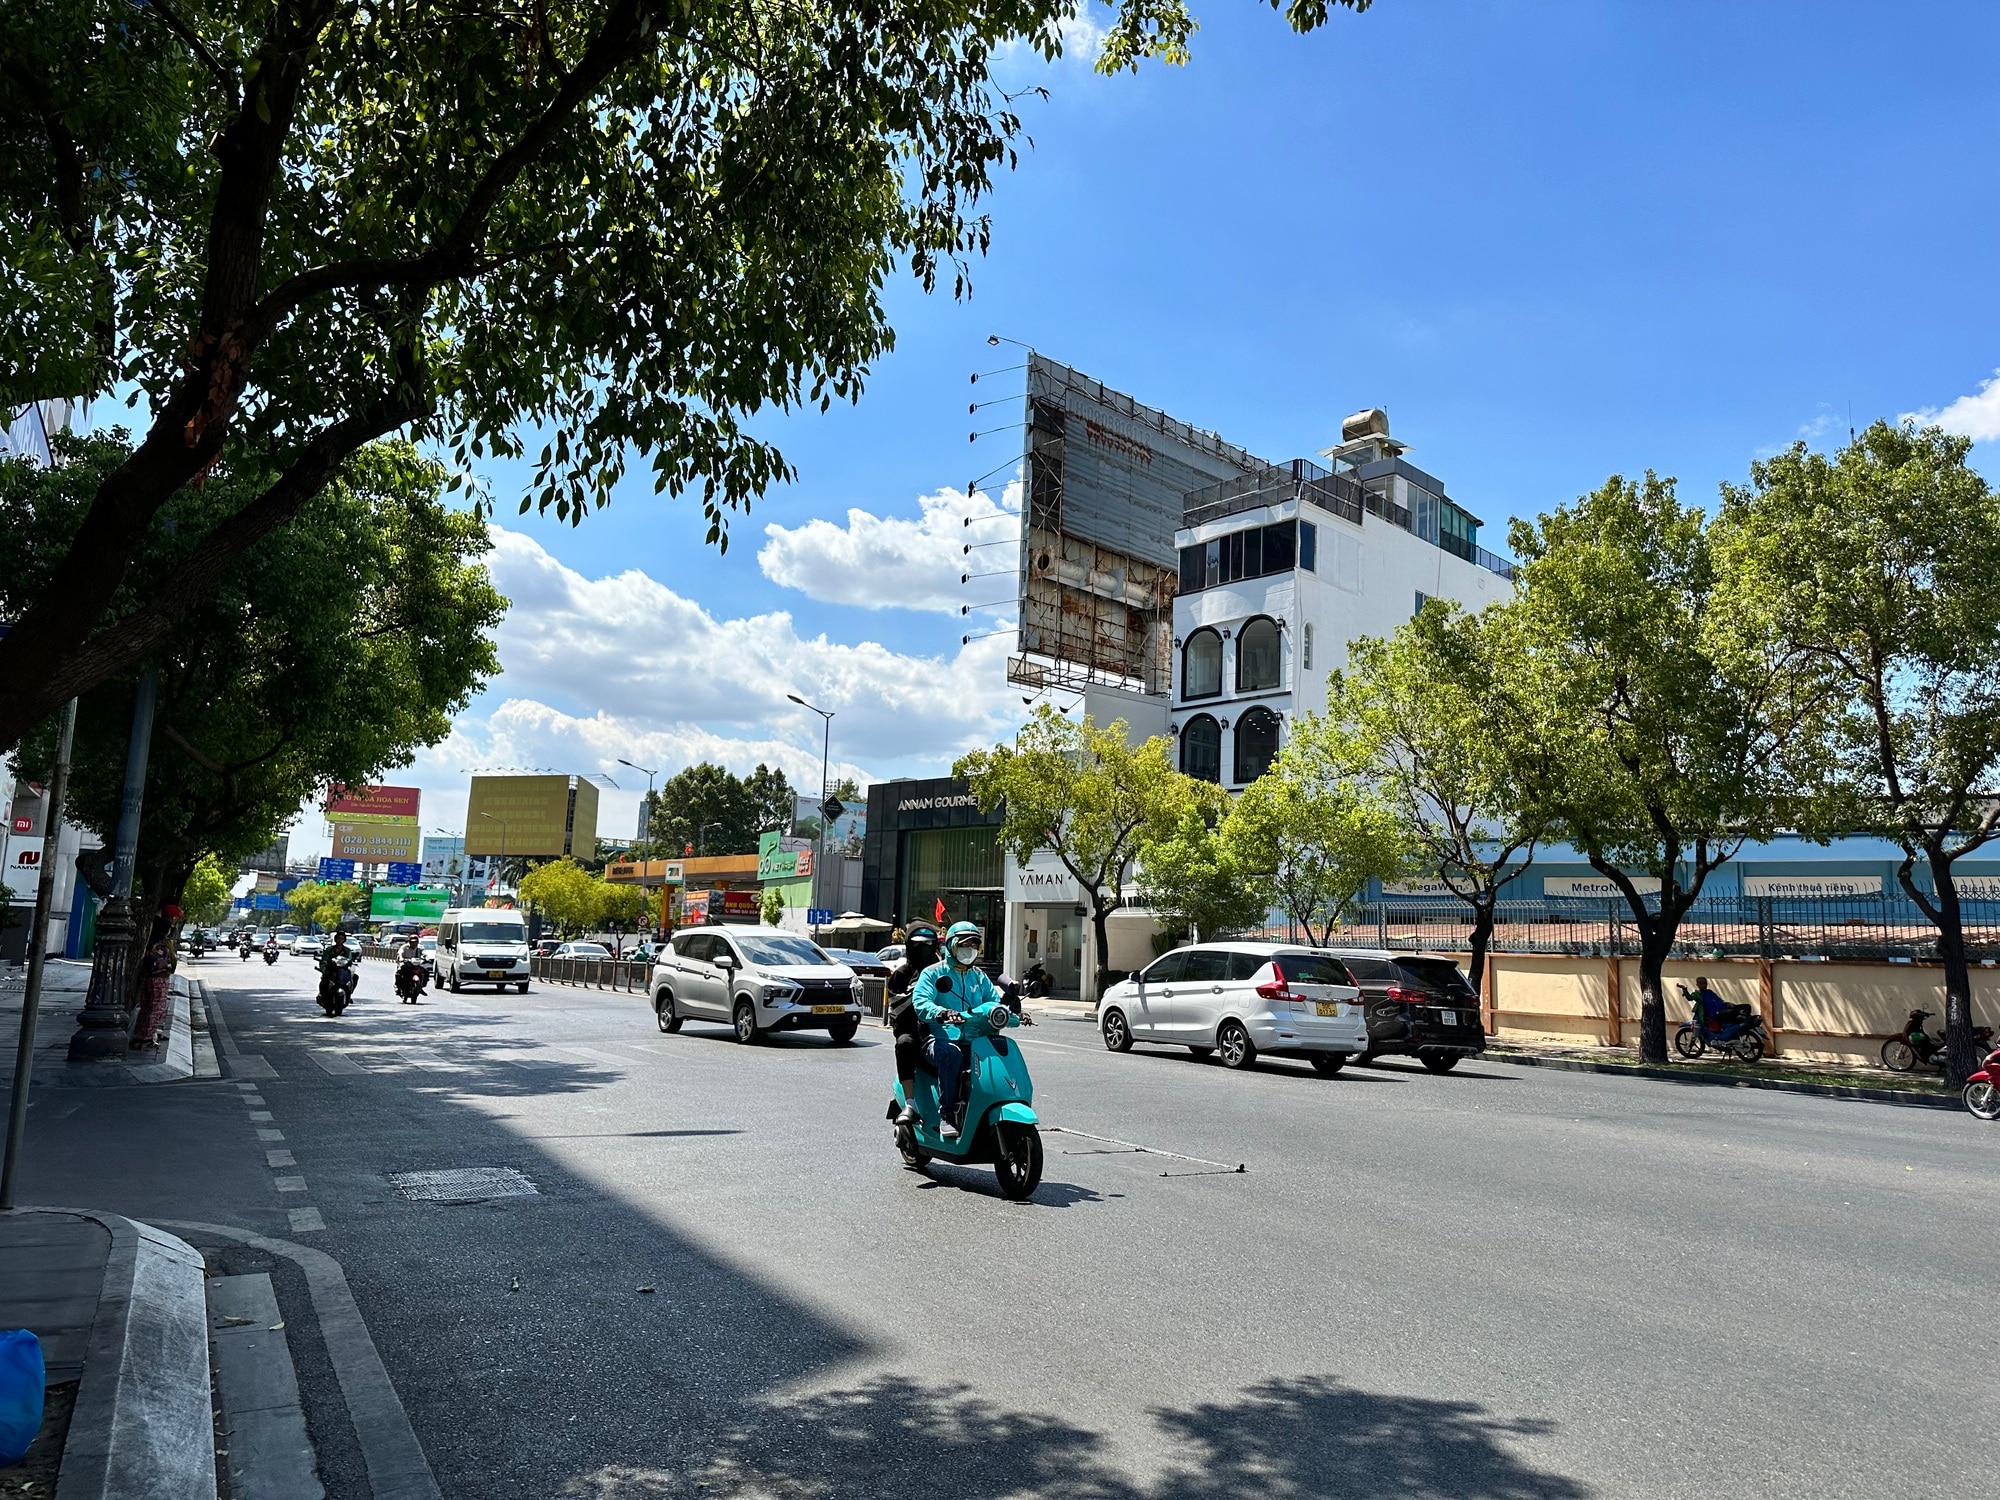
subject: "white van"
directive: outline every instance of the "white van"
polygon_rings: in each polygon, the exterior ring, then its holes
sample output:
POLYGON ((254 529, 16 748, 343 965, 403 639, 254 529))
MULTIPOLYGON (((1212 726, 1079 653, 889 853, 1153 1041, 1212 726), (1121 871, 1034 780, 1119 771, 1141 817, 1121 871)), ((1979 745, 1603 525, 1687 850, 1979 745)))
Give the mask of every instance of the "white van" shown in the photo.
POLYGON ((436 980, 451 992, 459 992, 467 984, 493 984, 501 990, 513 983, 523 995, 529 991, 529 951, 526 921, 519 910, 477 907, 447 909, 439 925, 435 955, 436 980))

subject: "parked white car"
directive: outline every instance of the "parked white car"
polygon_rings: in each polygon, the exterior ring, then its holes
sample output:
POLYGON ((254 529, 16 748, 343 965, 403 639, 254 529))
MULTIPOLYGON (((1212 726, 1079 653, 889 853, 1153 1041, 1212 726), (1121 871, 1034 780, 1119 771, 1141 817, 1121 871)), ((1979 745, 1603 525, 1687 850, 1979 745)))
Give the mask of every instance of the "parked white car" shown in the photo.
POLYGON ((594 942, 566 942, 557 947, 551 957, 561 959, 569 958, 582 959, 609 959, 613 956, 609 948, 594 942))
POLYGON ((677 1033, 686 1018, 710 1019, 730 1025, 738 1041, 751 1044, 770 1031, 825 1030, 835 1043, 851 1043, 860 1025, 864 988, 854 972, 801 934, 768 927, 713 926, 678 930, 653 967, 651 984, 655 1014, 662 1032, 677 1033))
POLYGON ((1250 1068, 1261 1055, 1304 1057, 1321 1075, 1332 1075, 1367 1047, 1367 1028, 1359 991, 1336 961, 1298 944, 1246 941, 1203 943, 1169 952, 1140 973, 1108 989, 1100 1003, 1100 1029, 1108 1050, 1126 1052, 1137 1042, 1186 1046, 1199 1057, 1218 1055, 1228 1068, 1250 1068))

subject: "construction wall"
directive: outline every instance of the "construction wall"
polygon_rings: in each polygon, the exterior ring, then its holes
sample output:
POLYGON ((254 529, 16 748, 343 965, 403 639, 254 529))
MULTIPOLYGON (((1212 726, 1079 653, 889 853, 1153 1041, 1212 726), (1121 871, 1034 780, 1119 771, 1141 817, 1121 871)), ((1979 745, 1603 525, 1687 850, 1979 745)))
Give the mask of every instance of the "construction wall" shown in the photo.
MULTIPOLYGON (((1724 1002, 1750 1005, 1761 1012, 1778 1053, 1804 1061, 1876 1062, 1882 1041, 1901 1033, 1910 1011, 1920 1008, 1934 1012, 1941 1027, 1944 1008, 1943 977, 1940 966, 1890 962, 1712 959, 1695 962, 1669 962, 1664 971, 1669 1033, 1688 1017, 1675 988, 1703 975, 1724 1002)), ((1590 1045, 1637 1045, 1640 1005, 1637 959, 1490 954, 1482 997, 1488 1033, 1496 1037, 1590 1045)), ((1974 1022, 1989 1025, 2000 1017, 2000 968, 1975 967, 1971 972, 1974 1022)))

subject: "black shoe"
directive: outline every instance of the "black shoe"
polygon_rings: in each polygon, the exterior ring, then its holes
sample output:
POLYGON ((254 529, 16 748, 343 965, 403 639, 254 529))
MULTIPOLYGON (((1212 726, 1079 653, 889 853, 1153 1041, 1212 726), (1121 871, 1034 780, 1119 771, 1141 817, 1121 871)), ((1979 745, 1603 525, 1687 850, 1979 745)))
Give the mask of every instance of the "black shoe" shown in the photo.
POLYGON ((913 1127, 919 1122, 920 1116, 912 1104, 906 1104, 895 1118, 894 1124, 899 1128, 913 1127))

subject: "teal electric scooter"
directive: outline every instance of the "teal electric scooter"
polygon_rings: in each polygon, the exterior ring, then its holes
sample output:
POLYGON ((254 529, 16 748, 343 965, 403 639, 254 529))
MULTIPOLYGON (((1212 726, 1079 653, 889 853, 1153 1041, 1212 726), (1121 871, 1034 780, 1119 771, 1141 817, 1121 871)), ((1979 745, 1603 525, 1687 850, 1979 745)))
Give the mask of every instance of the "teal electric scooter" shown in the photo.
MULTIPOLYGON (((1029 1197, 1041 1181, 1044 1157, 1037 1117, 1031 1106, 1033 1087, 1019 1044, 1000 1034, 1021 1020, 1003 1001, 974 1010, 945 1029, 968 1062, 961 1078, 964 1109, 959 1136, 951 1141, 939 1135, 939 1101, 936 1075, 920 1072, 915 1106, 920 1117, 914 1125, 897 1127, 897 1146, 907 1166, 921 1171, 931 1159, 961 1164, 992 1163, 1003 1196, 1017 1200, 1029 1197)), ((900 1080, 889 1105, 888 1118, 896 1119, 905 1103, 900 1080)))

